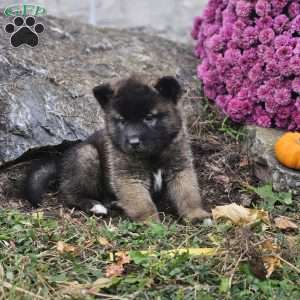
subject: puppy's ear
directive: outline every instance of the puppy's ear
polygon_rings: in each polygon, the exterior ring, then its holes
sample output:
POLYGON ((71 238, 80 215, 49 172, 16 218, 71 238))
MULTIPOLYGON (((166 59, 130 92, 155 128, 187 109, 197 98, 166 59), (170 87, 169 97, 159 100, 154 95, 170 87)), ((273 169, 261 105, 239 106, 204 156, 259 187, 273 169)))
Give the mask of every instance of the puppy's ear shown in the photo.
POLYGON ((174 77, 170 76, 167 76, 160 78, 157 82, 154 87, 159 93, 163 97, 171 100, 176 104, 180 98, 182 94, 182 89, 178 81, 174 77))
POLYGON ((98 101, 102 108, 105 109, 110 99, 113 95, 113 90, 109 84, 104 84, 98 86, 93 89, 93 93, 95 97, 98 101))

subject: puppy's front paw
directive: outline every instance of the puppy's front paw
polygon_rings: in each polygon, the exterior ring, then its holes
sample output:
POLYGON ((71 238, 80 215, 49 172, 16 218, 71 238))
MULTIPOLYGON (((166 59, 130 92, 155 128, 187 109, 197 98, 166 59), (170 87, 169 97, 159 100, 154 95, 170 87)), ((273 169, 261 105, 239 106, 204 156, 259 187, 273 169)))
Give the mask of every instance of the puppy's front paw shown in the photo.
POLYGON ((107 208, 102 205, 103 204, 97 203, 99 204, 95 204, 90 210, 90 212, 91 212, 96 215, 107 215, 108 213, 108 212, 107 208))
POLYGON ((212 214, 208 212, 201 208, 197 208, 192 210, 191 210, 183 215, 183 218, 188 221, 191 222, 196 222, 203 221, 205 219, 211 218, 212 214))

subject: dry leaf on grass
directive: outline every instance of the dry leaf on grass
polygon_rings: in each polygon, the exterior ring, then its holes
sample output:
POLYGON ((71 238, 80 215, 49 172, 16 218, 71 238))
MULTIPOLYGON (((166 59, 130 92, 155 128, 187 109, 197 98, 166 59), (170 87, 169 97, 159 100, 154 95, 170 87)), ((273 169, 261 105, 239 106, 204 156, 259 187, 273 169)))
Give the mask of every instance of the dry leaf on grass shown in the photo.
POLYGON ((263 260, 266 271, 267 271, 266 278, 269 278, 275 270, 281 266, 281 262, 280 259, 274 256, 267 256, 263 257, 263 260))
POLYGON ((102 237, 98 237, 97 240, 100 245, 105 247, 107 248, 112 246, 111 244, 106 238, 102 237))
POLYGON ((269 239, 265 241, 260 245, 261 252, 262 250, 262 258, 266 271, 267 271, 266 278, 269 278, 274 271, 276 269, 280 267, 281 266, 281 262, 279 257, 278 257, 280 253, 280 249, 279 246, 270 239, 269 239))
MULTIPOLYGON (((149 250, 145 250, 137 251, 143 255, 151 256, 164 255, 168 256, 173 257, 177 255, 187 254, 191 256, 213 256, 221 252, 220 249, 216 248, 179 248, 170 250, 155 251, 149 250)), ((119 252, 115 253, 110 253, 110 260, 113 261, 115 260, 115 256, 119 256, 119 253, 128 254, 128 252, 119 252)), ((128 258, 130 259, 129 255, 128 258)))
POLYGON ((80 284, 76 282, 72 282, 66 283, 63 284, 63 288, 60 291, 61 294, 65 294, 69 295, 73 297, 78 297, 86 295, 90 293, 90 292, 93 293, 97 292, 103 288, 107 288, 111 286, 113 284, 113 280, 109 278, 100 278, 95 281, 91 283, 84 284, 80 284))
POLYGON ((62 254, 65 253, 75 253, 77 249, 75 246, 68 244, 62 241, 58 241, 56 247, 58 252, 62 254))
POLYGON ((118 252, 116 255, 116 262, 111 264, 107 266, 106 271, 106 277, 110 278, 113 277, 120 276, 124 271, 124 265, 129 263, 130 262, 130 258, 126 252, 118 252))
POLYGON ((258 278, 263 279, 269 278, 275 270, 281 267, 280 249, 278 245, 271 239, 267 239, 259 245, 253 254, 254 254, 249 261, 250 266, 251 270, 258 278))
POLYGON ((274 221, 277 228, 284 230, 294 230, 298 229, 298 225, 295 223, 289 220, 289 218, 282 216, 275 218, 274 221))
MULTIPOLYGON (((116 261, 115 262, 107 266, 106 271, 106 277, 110 278, 113 277, 121 276, 124 271, 124 265, 130 263, 130 257, 128 252, 124 252, 120 251, 122 252, 112 253, 110 255, 110 259, 114 261, 116 261)), ((159 252, 159 254, 162 254, 167 255, 171 257, 175 256, 177 254, 182 254, 187 253, 192 256, 211 256, 216 254, 219 253, 217 248, 179 248, 181 249, 168 250, 164 250, 159 252)), ((147 250, 145 251, 140 251, 140 253, 144 255, 153 256, 154 256, 158 254, 152 251, 147 250)))
POLYGON ((114 277, 121 276, 124 271, 124 269, 123 265, 121 265, 117 263, 113 263, 113 264, 107 266, 105 274, 106 277, 109 278, 114 277))
POLYGON ((215 220, 221 218, 223 218, 230 219, 234 224, 239 225, 251 224, 257 222, 257 221, 261 221, 265 223, 269 223, 270 221, 269 220, 268 213, 263 210, 245 208, 245 207, 232 203, 232 204, 220 206, 215 207, 212 211, 213 219, 215 220))
MULTIPOLYGON (((177 248, 179 249, 169 250, 164 250, 159 252, 159 254, 167 255, 168 256, 172 257, 176 255, 188 254, 191 256, 212 256, 216 254, 217 254, 218 250, 217 248, 177 248)), ((141 253, 150 255, 152 254, 148 252, 150 251, 143 251, 146 253, 141 253)))

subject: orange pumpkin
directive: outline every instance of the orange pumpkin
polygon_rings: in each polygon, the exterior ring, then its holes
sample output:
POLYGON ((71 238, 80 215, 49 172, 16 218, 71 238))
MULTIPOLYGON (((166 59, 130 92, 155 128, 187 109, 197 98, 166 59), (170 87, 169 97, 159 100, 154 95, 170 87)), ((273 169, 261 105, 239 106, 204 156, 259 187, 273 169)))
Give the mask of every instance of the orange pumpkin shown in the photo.
POLYGON ((289 168, 300 170, 300 133, 298 132, 288 132, 284 134, 283 134, 277 141, 275 145, 275 155, 278 161, 282 163, 285 166, 289 168))

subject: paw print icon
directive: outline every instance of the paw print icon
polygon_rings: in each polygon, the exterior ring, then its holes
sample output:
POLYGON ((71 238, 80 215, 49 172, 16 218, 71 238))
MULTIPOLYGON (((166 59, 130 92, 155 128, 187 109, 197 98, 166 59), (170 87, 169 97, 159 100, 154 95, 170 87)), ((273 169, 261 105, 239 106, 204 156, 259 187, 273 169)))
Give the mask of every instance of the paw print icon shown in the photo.
POLYGON ((5 26, 5 31, 10 34, 11 34, 11 39, 10 37, 11 45, 14 47, 18 47, 24 44, 33 47, 37 46, 39 42, 39 34, 43 33, 45 29, 44 25, 40 23, 36 24, 36 21, 34 17, 30 16, 25 19, 22 17, 16 17, 13 21, 13 23, 10 23, 5 26))

